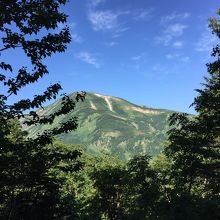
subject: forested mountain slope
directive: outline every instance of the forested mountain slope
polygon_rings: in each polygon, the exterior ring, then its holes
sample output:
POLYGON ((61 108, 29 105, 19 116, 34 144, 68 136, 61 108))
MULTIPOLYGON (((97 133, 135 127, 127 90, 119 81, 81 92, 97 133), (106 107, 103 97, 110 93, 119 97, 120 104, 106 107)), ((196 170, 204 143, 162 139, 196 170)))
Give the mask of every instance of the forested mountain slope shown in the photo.
MULTIPOLYGON (((58 136, 58 138, 67 143, 81 144, 85 146, 88 152, 97 154, 98 153, 107 153, 119 156, 120 159, 126 160, 135 155, 139 155, 147 152, 153 156, 159 153, 162 149, 162 145, 166 138, 166 133, 168 129, 168 122, 167 120, 169 116, 173 111, 161 109, 156 109, 138 106, 120 98, 93 93, 87 93, 85 101, 78 104, 74 112, 75 113, 65 115, 56 119, 55 124, 65 121, 75 115, 77 115, 79 119, 78 121, 79 125, 77 130, 69 133, 58 136)), ((40 111, 42 115, 50 114, 60 107, 62 100, 58 100, 57 102, 40 111)), ((34 136, 39 133, 48 128, 47 124, 42 126, 34 126, 27 128, 31 136, 34 136)), ((73 92, 70 97, 76 95, 73 92)))

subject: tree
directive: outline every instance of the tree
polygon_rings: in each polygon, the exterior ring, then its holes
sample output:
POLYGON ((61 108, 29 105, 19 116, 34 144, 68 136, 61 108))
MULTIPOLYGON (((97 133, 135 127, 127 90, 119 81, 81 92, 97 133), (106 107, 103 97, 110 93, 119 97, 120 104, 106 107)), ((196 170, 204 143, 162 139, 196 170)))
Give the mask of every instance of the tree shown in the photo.
POLYGON ((85 93, 77 93, 75 99, 71 99, 64 94, 62 100, 62 107, 51 114, 43 117, 34 111, 42 107, 49 100, 56 99, 62 88, 58 83, 51 85, 42 93, 26 99, 21 99, 12 103, 10 100, 15 100, 21 90, 28 85, 32 84, 35 85, 40 79, 49 73, 47 67, 42 60, 56 53, 64 52, 71 40, 71 35, 67 26, 57 33, 55 30, 60 23, 65 24, 68 16, 60 11, 60 6, 65 5, 68 0, 0 0, 0 30, 1 42, 0 55, 7 51, 12 54, 15 49, 21 50, 30 61, 30 65, 22 66, 18 68, 14 65, 4 60, 0 60, 0 84, 1 88, 0 99, 0 162, 1 176, 0 181, 1 189, 0 202, 1 216, 7 219, 48 219, 59 218, 59 213, 56 209, 62 205, 59 188, 64 180, 58 176, 52 174, 57 169, 67 172, 72 172, 79 168, 79 165, 74 168, 73 163, 80 153, 72 149, 61 149, 57 146, 51 145, 55 135, 72 130, 77 129, 77 118, 75 117, 52 129, 45 131, 33 139, 27 138, 18 123, 18 119, 23 121, 23 124, 29 125, 38 124, 52 124, 55 118, 63 114, 66 114, 73 110, 77 102, 85 99, 85 93), (60 166, 68 163, 69 160, 72 165, 65 167, 60 166))
POLYGON ((123 206, 125 199, 125 193, 126 180, 125 182, 126 171, 125 167, 123 163, 117 159, 113 157, 104 155, 104 156, 99 158, 98 160, 96 159, 97 164, 94 164, 94 169, 90 171, 90 176, 92 180, 95 191, 95 195, 91 201, 91 208, 89 219, 108 219, 110 220, 123 219, 124 213, 124 206, 123 206))
POLYGON ((128 181, 127 179, 128 185, 127 189, 128 191, 128 196, 127 200, 129 209, 129 219, 157 219, 155 214, 157 209, 156 205, 159 198, 159 184, 156 172, 149 166, 149 162, 150 158, 147 154, 142 156, 137 156, 130 160, 127 165, 128 167, 128 181))
MULTIPOLYGON (((67 0, 51 0, 47 1, 43 0, 26 1, 20 0, 0 0, 0 19, 1 45, 0 54, 7 50, 12 52, 15 49, 21 49, 31 62, 32 70, 27 70, 31 68, 23 66, 16 73, 16 69, 13 65, 3 61, 0 62, 0 67, 2 70, 0 76, 0 81, 4 89, 0 95, 0 122, 2 125, 7 124, 7 120, 13 118, 26 118, 25 123, 28 125, 39 123, 52 123, 55 117, 69 112, 75 108, 75 101, 84 100, 84 93, 77 94, 76 100, 71 100, 68 96, 64 95, 62 108, 57 110, 55 113, 41 118, 34 110, 42 106, 47 101, 56 98, 61 89, 61 85, 57 83, 48 87, 46 91, 41 95, 35 95, 33 99, 23 99, 9 105, 7 100, 13 96, 17 96, 18 92, 27 85, 37 83, 38 80, 48 73, 47 67, 43 63, 43 59, 57 52, 64 52, 71 40, 71 36, 67 26, 58 33, 50 32, 57 28, 59 23, 66 23, 67 19, 67 15, 59 11, 59 7, 67 3, 67 0), (48 33, 42 36, 42 33, 46 29, 48 33), (10 75, 15 75, 15 77, 10 77, 10 75), (27 117, 27 111, 29 112, 27 117)), ((67 132, 77 127, 77 122, 76 118, 72 118, 72 120, 65 122, 57 128, 50 131, 45 131, 43 135, 39 136, 33 143, 39 143, 43 144, 50 143, 53 136, 63 132, 67 132)))
POLYGON ((92 202, 94 209, 93 219, 100 218, 108 219, 112 220, 117 219, 156 219, 156 213, 157 208, 156 207, 157 201, 159 197, 159 184, 157 180, 156 172, 149 167, 149 158, 146 154, 145 156, 138 156, 132 159, 124 166, 117 164, 107 164, 103 167, 93 171, 91 176, 94 182, 94 186, 96 190, 96 194, 92 202))
MULTIPOLYGON (((169 139, 170 143, 166 150, 166 155, 172 160, 171 173, 172 180, 175 186, 175 196, 183 202, 183 198, 189 198, 185 200, 185 204, 191 203, 197 213, 193 216, 192 212, 187 215, 193 219, 199 218, 206 219, 219 219, 219 207, 218 205, 220 201, 219 195, 220 189, 220 108, 220 47, 218 44, 213 50, 212 55, 216 60, 207 64, 209 76, 205 78, 204 88, 196 90, 199 94, 195 99, 193 105, 198 113, 196 117, 191 117, 185 114, 175 114, 171 116, 170 123, 173 127, 169 132, 169 139), (202 208, 207 207, 206 210, 202 208)), ((220 18, 211 18, 209 25, 213 34, 220 38, 220 18)), ((189 206, 187 210, 185 205, 185 210, 189 212, 189 206)), ((218 15, 220 15, 220 10, 217 11, 218 15)))
POLYGON ((117 167, 107 167, 104 169, 96 171, 93 175, 94 175, 93 180, 94 178, 94 185, 97 189, 97 196, 93 202, 94 203, 98 203, 97 207, 99 211, 99 218, 102 217, 106 218, 110 220, 123 219, 124 213, 124 209, 123 204, 125 200, 124 194, 126 186, 125 183, 125 172, 126 172, 124 168, 119 166, 117 167))
POLYGON ((12 147, 2 149, 0 157, 0 170, 1 174, 0 189, 1 198, 0 205, 0 218, 5 219, 52 219, 60 217, 69 216, 73 217, 77 212, 74 206, 75 200, 74 195, 71 190, 63 192, 62 188, 66 183, 68 177, 68 173, 73 173, 79 170, 82 165, 77 159, 82 153, 72 145, 65 145, 56 141, 53 144, 37 147, 23 144, 9 145, 12 147))

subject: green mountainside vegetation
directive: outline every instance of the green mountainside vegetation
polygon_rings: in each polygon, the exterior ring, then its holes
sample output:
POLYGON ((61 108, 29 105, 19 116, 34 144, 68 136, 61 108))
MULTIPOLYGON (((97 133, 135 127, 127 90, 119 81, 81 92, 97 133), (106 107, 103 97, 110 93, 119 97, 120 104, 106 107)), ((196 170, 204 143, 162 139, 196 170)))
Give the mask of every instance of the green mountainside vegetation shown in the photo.
MULTIPOLYGON (((30 137, 33 137, 42 132, 67 120, 72 117, 78 116, 78 126, 77 130, 64 134, 60 135, 57 137, 65 143, 72 144, 79 144, 85 146, 88 152, 94 154, 106 153, 117 156, 123 160, 127 160, 134 156, 148 153, 150 155, 154 156, 160 153, 163 148, 162 146, 167 137, 166 133, 169 129, 168 120, 169 116, 175 112, 171 111, 137 106, 125 100, 119 98, 92 93, 87 93, 85 101, 76 106, 75 111, 63 116, 57 118, 52 126, 44 125, 32 126, 27 128, 30 137)), ((37 113, 44 116, 51 114, 61 107, 61 100, 58 101, 37 113)), ((73 93, 70 97, 71 99, 76 95, 73 93)))
MULTIPOLYGON (((136 106, 121 99, 89 93, 87 100, 84 93, 78 93, 68 96, 63 94, 63 98, 47 108, 34 112, 49 100, 56 99, 61 88, 59 84, 50 85, 42 95, 37 95, 29 99, 20 99, 17 92, 30 84, 36 84, 41 77, 48 73, 47 68, 43 63, 43 59, 57 52, 64 52, 70 40, 70 33, 67 27, 63 29, 58 33, 49 33, 42 37, 43 32, 57 29, 59 23, 66 23, 67 15, 59 11, 61 6, 67 4, 66 0, 33 1, 13 0, 2 0, 0 10, 0 31, 3 35, 0 54, 7 50, 19 48, 23 50, 33 67, 29 70, 22 66, 17 72, 10 63, 1 61, 0 66, 1 70, 0 81, 2 88, 0 95, 0 219, 5 220, 220 220, 220 82, 220 44, 215 46, 212 53, 213 61, 207 65, 209 75, 205 79, 202 89, 197 90, 198 94, 193 103, 198 115, 191 117, 184 113, 179 113, 136 106), (80 127, 77 133, 81 140, 73 139, 74 135, 67 133, 80 127), (139 143, 135 136, 141 136, 144 144, 138 149, 139 143), (9 102, 9 98, 15 96, 19 99, 14 103, 9 102), (63 133, 67 134, 66 144, 55 138, 65 139, 63 133), (80 145, 89 140, 94 141, 92 145, 80 145), (164 150, 161 153, 160 145, 165 139, 164 150), (108 145, 110 139, 115 141, 115 146, 108 145), (120 153, 115 152, 116 144, 120 146, 120 153), (94 154, 101 146, 104 150, 98 154, 94 154), (169 123, 169 129, 166 120, 171 112, 169 123), (99 144, 98 138, 105 136, 99 144), (75 140, 76 144, 67 144, 75 140), (120 134, 126 135, 124 140, 120 134), (156 155, 152 159, 149 154, 156 155), (31 134, 27 133, 29 126, 31 134), (18 30, 13 29, 15 24, 18 30), (150 137, 149 133, 157 138, 150 137), (119 137, 118 144, 115 138, 119 137), (27 126, 25 131, 22 126, 27 126), (144 140, 150 140, 150 144, 144 140), (34 39, 29 38, 34 35, 34 39), (120 159, 130 159, 125 161, 120 159)), ((217 12, 217 18, 210 18, 209 25, 211 30, 220 40, 220 8, 217 12)))

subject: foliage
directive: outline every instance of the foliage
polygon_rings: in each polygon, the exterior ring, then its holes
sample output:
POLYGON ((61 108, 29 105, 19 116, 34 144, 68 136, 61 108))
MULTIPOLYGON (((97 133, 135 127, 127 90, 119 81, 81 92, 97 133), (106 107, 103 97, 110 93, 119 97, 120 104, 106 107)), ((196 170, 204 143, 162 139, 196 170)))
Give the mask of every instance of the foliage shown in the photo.
POLYGON ((156 174, 149 166, 149 156, 140 156, 133 159, 131 159, 126 165, 120 164, 116 166, 112 164, 107 164, 103 167, 95 170, 92 173, 92 178, 94 182, 94 186, 96 190, 96 194, 92 202, 92 206, 95 206, 93 210, 93 219, 108 219, 112 220, 119 219, 155 219, 155 207, 159 193, 159 187, 156 174))
MULTIPOLYGON (((15 0, 11 1, 1 0, 0 18, 1 45, 0 54, 7 50, 10 52, 15 49, 23 50, 23 52, 30 61, 32 67, 30 71, 30 67, 21 66, 17 71, 16 67, 5 61, 0 61, 0 67, 2 70, 0 76, 0 81, 4 88, 1 92, 0 97, 0 123, 5 125, 8 119, 19 118, 26 118, 25 123, 29 125, 33 124, 52 123, 55 117, 70 112, 75 106, 75 101, 84 100, 84 94, 78 94, 75 100, 70 99, 67 95, 63 95, 61 108, 52 114, 46 117, 42 117, 33 110, 42 106, 46 101, 56 98, 58 93, 62 89, 60 84, 50 85, 42 95, 35 95, 33 99, 22 99, 12 104, 8 104, 9 97, 12 101, 14 96, 16 96, 25 86, 37 83, 39 79, 48 74, 48 70, 46 66, 43 62, 43 59, 49 57, 53 54, 59 52, 59 53, 64 52, 68 44, 71 40, 71 36, 68 27, 63 28, 60 32, 56 33, 50 31, 57 28, 59 23, 65 23, 68 16, 58 10, 60 6, 66 4, 67 0, 33 1, 27 1, 15 0), (46 31, 47 31, 45 35, 42 34, 46 31)), ((71 120, 64 122, 58 127, 50 131, 46 131, 33 142, 34 143, 46 144, 51 142, 53 136, 63 132, 67 132, 76 128, 77 124, 76 118, 72 118, 71 120)))
MULTIPOLYGON (((193 105, 198 113, 197 117, 191 118, 184 114, 174 114, 170 119, 170 123, 173 127, 169 132, 169 139, 170 143, 166 150, 166 154, 172 161, 170 176, 175 186, 175 191, 178 191, 178 195, 174 196, 174 201, 182 202, 185 197, 185 203, 191 204, 191 209, 197 214, 193 215, 193 212, 187 214, 193 219, 219 219, 220 185, 219 186, 220 173, 220 107, 220 49, 218 44, 213 50, 212 55, 216 60, 207 64, 209 76, 205 78, 204 88, 196 91, 200 94, 195 99, 193 105), (206 206, 206 210, 201 209, 206 206)), ((209 26, 214 34, 219 38, 220 36, 220 22, 219 18, 211 18, 209 26)), ((184 210, 189 212, 190 208, 186 205, 184 210)), ((220 15, 220 9, 217 14, 220 15)))
POLYGON ((1 218, 12 219, 52 219, 67 216, 72 212, 72 202, 68 202, 67 194, 64 198, 60 193, 60 188, 65 178, 56 174, 74 172, 80 168, 76 161, 80 153, 72 147, 68 148, 57 143, 52 144, 54 136, 77 128, 77 117, 71 118, 59 125, 38 135, 33 139, 25 138, 26 132, 22 131, 17 119, 22 119, 25 125, 48 124, 52 124, 56 117, 70 112, 74 109, 77 102, 85 98, 85 93, 77 93, 74 100, 64 94, 62 100, 62 104, 59 109, 51 114, 44 117, 34 111, 38 108, 42 108, 46 102, 56 98, 62 88, 60 84, 56 83, 49 86, 41 95, 36 95, 32 98, 19 99, 19 92, 24 88, 32 84, 34 85, 43 77, 49 73, 47 68, 43 61, 46 58, 56 53, 64 52, 71 40, 71 36, 67 26, 58 32, 54 31, 60 23, 66 24, 67 16, 60 11, 60 6, 65 5, 68 0, 51 0, 47 1, 41 0, 26 1, 22 0, 0 0, 0 27, 1 41, 0 56, 7 51, 13 55, 15 48, 26 56, 27 63, 23 66, 18 67, 1 59, 0 66, 1 71, 0 76, 1 91, 0 98, 0 168, 1 172, 0 185, 0 198, 1 218))
POLYGON ((72 173, 80 169, 81 163, 76 160, 80 155, 80 151, 73 146, 67 146, 59 142, 55 142, 50 145, 36 147, 35 145, 31 145, 25 141, 25 135, 22 140, 21 137, 24 133, 19 125, 13 121, 12 125, 13 133, 8 136, 10 143, 8 146, 4 145, 1 150, 0 159, 1 185, 0 189, 1 199, 1 218, 8 216, 9 219, 20 219, 18 218, 31 219, 33 215, 37 219, 52 219, 61 215, 67 216, 73 212, 74 206, 68 208, 69 203, 65 204, 66 197, 72 197, 71 202, 75 201, 73 195, 69 193, 61 194, 61 186, 66 182, 66 173, 70 172, 72 173))
MULTIPOLYGON (((82 219, 87 220, 91 219, 128 220, 134 219, 141 220, 147 219, 151 220, 219 219, 220 189, 219 181, 220 177, 220 135, 220 50, 218 44, 213 50, 212 56, 217 60, 207 64, 209 76, 205 78, 204 89, 197 90, 199 94, 193 104, 198 113, 194 118, 184 114, 175 113, 170 118, 171 127, 168 140, 165 147, 165 155, 161 154, 151 160, 148 155, 142 155, 136 156, 126 163, 104 153, 98 157, 87 154, 81 146, 69 145, 53 140, 55 136, 76 128, 77 124, 76 117, 65 116, 66 120, 61 124, 54 124, 32 138, 27 136, 27 132, 22 130, 19 119, 26 125, 38 124, 42 126, 52 124, 56 117, 69 113, 74 109, 77 101, 85 99, 85 93, 77 93, 74 98, 64 95, 60 105, 56 106, 52 112, 42 115, 33 111, 37 108, 41 107, 46 101, 56 97, 61 88, 59 84, 52 85, 41 95, 37 95, 32 99, 24 99, 10 104, 9 99, 17 94, 21 89, 30 84, 34 84, 49 71, 41 60, 57 52, 64 52, 70 40, 69 29, 65 28, 58 33, 49 33, 49 30, 54 30, 60 22, 65 24, 67 16, 59 11, 59 6, 66 3, 66 0, 33 1, 14 0, 10 1, 1 1, 0 16, 0 30, 3 35, 1 52, 17 48, 21 48, 30 60, 33 67, 33 71, 28 71, 28 67, 21 67, 17 73, 12 65, 3 61, 0 64, 1 69, 0 80, 4 89, 0 95, 0 219, 22 219, 82 219), (41 36, 46 29, 48 34, 41 36)), ((220 20, 213 17, 210 21, 210 27, 213 33, 220 39, 220 20)), ((125 113, 115 101, 114 110, 120 113, 122 117, 128 114, 132 117, 132 111, 125 113)), ((107 126, 113 126, 112 119, 115 115, 107 113, 107 126)), ((126 122, 121 118, 121 124, 117 126, 126 132, 126 122)), ((160 116, 155 119, 156 127, 160 126, 161 117, 166 117, 166 115, 160 116)), ((100 104, 103 114, 106 106, 104 98, 100 104)), ((103 130, 105 128, 102 117, 98 120, 103 130)), ((120 151, 122 156, 124 146, 120 146, 120 151)), ((143 119, 143 117, 139 114, 136 118, 143 119)), ((128 137, 136 133, 127 133, 128 137)), ((134 145, 135 153, 139 152, 134 145)), ((101 135, 99 130, 97 135, 101 135)))
POLYGON ((99 218, 104 217, 111 220, 116 219, 123 219, 124 213, 124 209, 123 204, 126 198, 124 197, 124 193, 126 188, 125 181, 125 173, 126 171, 121 167, 116 167, 108 166, 94 172, 93 175, 94 185, 97 190, 97 192, 96 196, 93 201, 94 205, 97 204, 96 207, 96 218, 98 217, 99 218))

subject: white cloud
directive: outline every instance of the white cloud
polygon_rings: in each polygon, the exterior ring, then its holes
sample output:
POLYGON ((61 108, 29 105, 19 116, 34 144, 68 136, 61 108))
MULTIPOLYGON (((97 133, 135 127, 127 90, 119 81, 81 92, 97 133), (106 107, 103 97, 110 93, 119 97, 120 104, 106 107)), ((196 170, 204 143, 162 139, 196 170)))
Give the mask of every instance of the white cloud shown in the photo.
POLYGON ((218 43, 218 39, 215 35, 214 36, 211 32, 207 27, 207 31, 206 31, 202 33, 200 38, 197 42, 196 44, 195 42, 195 50, 199 52, 210 52, 214 46, 218 43))
POLYGON ((83 41, 82 37, 80 36, 76 33, 71 33, 71 35, 73 42, 78 43, 82 43, 83 41))
POLYGON ((117 42, 113 41, 105 43, 106 46, 112 47, 118 44, 117 42))
POLYGON ((90 0, 89 2, 89 6, 92 7, 96 7, 100 4, 105 2, 107 0, 90 0))
POLYGON ((154 10, 155 9, 152 8, 148 9, 140 9, 134 10, 133 15, 133 19, 139 21, 145 21, 149 20, 152 16, 152 14, 154 10))
POLYGON ((124 16, 130 14, 130 11, 121 11, 115 12, 108 10, 104 11, 100 10, 90 10, 89 15, 88 13, 88 18, 92 25, 93 30, 98 31, 110 31, 113 33, 112 37, 115 38, 117 38, 121 36, 123 32, 127 31, 129 28, 122 25, 119 18, 122 16, 124 16))
POLYGON ((114 30, 114 35, 113 33, 112 38, 118 38, 125 32, 129 30, 129 28, 127 27, 119 27, 118 29, 114 30))
POLYGON ((187 26, 182 24, 176 23, 177 24, 172 24, 167 27, 165 31, 166 34, 171 36, 173 37, 177 36, 181 36, 183 33, 183 32, 187 27, 187 26))
POLYGON ((186 56, 185 57, 181 57, 180 60, 181 62, 188 63, 191 61, 190 57, 186 56))
POLYGON ((178 20, 182 20, 186 19, 190 17, 190 14, 188 12, 182 13, 176 14, 178 13, 173 12, 175 13, 173 13, 162 18, 161 21, 162 24, 170 23, 171 21, 178 20))
POLYGON ((144 52, 140 54, 132 57, 131 58, 132 61, 139 61, 146 62, 146 60, 147 54, 144 52))
POLYGON ((166 59, 171 60, 176 60, 184 63, 188 63, 192 60, 189 59, 191 58, 187 56, 183 56, 177 53, 173 53, 175 54, 166 54, 166 59))
POLYGON ((156 37, 156 42, 161 43, 165 46, 167 46, 170 42, 172 40, 172 36, 168 35, 163 35, 156 37))
POLYGON ((157 42, 165 44, 164 45, 164 46, 168 46, 172 40, 183 35, 184 30, 188 27, 187 26, 182 24, 176 23, 174 24, 172 24, 168 25, 164 31, 161 36, 156 37, 157 42))
POLYGON ((72 29, 76 27, 77 25, 77 23, 73 22, 72 22, 68 24, 71 29, 72 27, 72 29))
POLYGON ((177 54, 167 54, 165 57, 170 60, 173 59, 177 58, 181 55, 177 54))
POLYGON ((109 31, 113 32, 113 36, 118 37, 125 31, 128 29, 122 25, 119 18, 122 16, 129 15, 131 12, 128 10, 120 10, 116 11, 108 10, 101 10, 96 8, 102 3, 106 2, 106 0, 89 0, 88 9, 88 19, 90 22, 92 26, 92 29, 96 31, 109 31))
POLYGON ((88 16, 89 20, 91 23, 92 24, 92 28, 96 31, 102 30, 103 31, 108 30, 112 30, 118 27, 119 26, 118 21, 118 15, 113 13, 110 11, 99 11, 95 10, 97 11, 90 11, 88 16))
POLYGON ((95 31, 107 31, 111 32, 112 36, 112 38, 116 38, 120 37, 123 33, 130 29, 124 25, 127 23, 128 15, 132 19, 138 21, 147 21, 151 16, 152 18, 152 13, 154 10, 153 8, 147 9, 143 9, 123 10, 119 10, 115 11, 109 10, 103 10, 97 9, 97 6, 102 3, 106 1, 104 0, 91 0, 88 9, 88 20, 90 21, 92 29, 95 31), (126 22, 123 22, 123 17, 127 17, 126 22))
POLYGON ((187 18, 191 15, 187 12, 183 13, 173 13, 162 18, 161 21, 161 25, 162 25, 164 30, 163 31, 160 36, 156 37, 156 41, 163 44, 165 46, 167 46, 171 44, 174 48, 179 49, 183 46, 183 42, 181 40, 177 40, 177 38, 181 37, 186 29, 188 28, 188 26, 184 24, 182 24, 182 21, 187 19, 187 18))
POLYGON ((139 55, 140 56, 135 56, 131 57, 131 60, 136 61, 142 60, 140 59, 143 58, 139 55))
POLYGON ((167 75, 169 72, 169 70, 167 66, 159 63, 152 66, 152 71, 160 75, 161 78, 162 76, 163 75, 167 75))
POLYGON ((173 43, 173 47, 177 49, 178 49, 182 48, 183 44, 183 42, 181 41, 176 41, 174 42, 173 43))
POLYGON ((76 58, 77 58, 82 61, 88 64, 95 66, 97 68, 99 68, 101 65, 99 61, 94 57, 95 56, 88 52, 81 52, 77 54, 76 53, 76 58))

